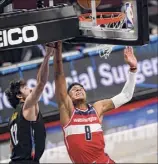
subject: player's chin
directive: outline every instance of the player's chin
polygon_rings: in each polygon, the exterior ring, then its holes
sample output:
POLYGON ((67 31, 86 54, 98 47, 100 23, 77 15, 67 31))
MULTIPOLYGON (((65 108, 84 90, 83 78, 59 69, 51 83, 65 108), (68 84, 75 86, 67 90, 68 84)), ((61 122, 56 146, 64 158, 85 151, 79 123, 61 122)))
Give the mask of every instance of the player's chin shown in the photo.
POLYGON ((76 97, 75 100, 80 101, 84 101, 86 99, 83 97, 76 97))

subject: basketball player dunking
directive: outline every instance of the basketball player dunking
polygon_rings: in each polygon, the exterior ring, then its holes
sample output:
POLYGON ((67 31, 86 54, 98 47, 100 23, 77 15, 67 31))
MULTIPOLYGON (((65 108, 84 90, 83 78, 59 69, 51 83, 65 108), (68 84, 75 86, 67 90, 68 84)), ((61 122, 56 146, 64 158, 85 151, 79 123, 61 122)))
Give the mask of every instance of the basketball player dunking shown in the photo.
POLYGON ((135 86, 137 65, 137 61, 134 55, 132 47, 127 47, 124 51, 124 57, 125 61, 129 64, 130 68, 129 75, 127 80, 121 93, 110 99, 101 100, 94 103, 93 105, 87 104, 86 97, 86 92, 83 86, 79 83, 75 83, 69 86, 68 91, 67 89, 62 60, 62 43, 58 42, 54 59, 54 64, 56 92, 57 99, 60 112, 60 121, 63 128, 65 140, 66 148, 67 146, 68 153, 73 163, 115 163, 110 158, 104 151, 105 144, 104 142, 103 133, 101 125, 103 119, 104 113, 114 108, 117 108, 131 100, 134 90, 135 86))
POLYGON ((7 97, 10 103, 15 110, 10 119, 9 125, 11 140, 10 145, 11 143, 11 160, 10 164, 38 164, 41 157, 44 151, 45 145, 46 134, 44 124, 41 113, 40 114, 38 103, 40 97, 43 91, 45 85, 48 79, 49 71, 49 60, 50 56, 52 56, 54 52, 53 44, 49 43, 51 44, 48 45, 53 47, 46 47, 46 55, 40 68, 37 77, 37 84, 35 88, 33 89, 28 88, 23 80, 16 81, 12 81, 10 84, 9 88, 5 92, 7 97))

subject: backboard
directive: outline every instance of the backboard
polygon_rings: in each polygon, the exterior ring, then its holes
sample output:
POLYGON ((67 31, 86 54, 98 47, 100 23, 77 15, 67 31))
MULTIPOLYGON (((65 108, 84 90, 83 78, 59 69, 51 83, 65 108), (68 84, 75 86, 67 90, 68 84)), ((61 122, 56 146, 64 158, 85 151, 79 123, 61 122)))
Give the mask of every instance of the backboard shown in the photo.
POLYGON ((148 15, 148 9, 147 0, 68 0, 74 7, 76 11, 80 21, 79 26, 80 26, 81 36, 74 39, 70 40, 71 43, 82 43, 80 42, 103 44, 126 45, 143 45, 148 43, 149 41, 148 15))

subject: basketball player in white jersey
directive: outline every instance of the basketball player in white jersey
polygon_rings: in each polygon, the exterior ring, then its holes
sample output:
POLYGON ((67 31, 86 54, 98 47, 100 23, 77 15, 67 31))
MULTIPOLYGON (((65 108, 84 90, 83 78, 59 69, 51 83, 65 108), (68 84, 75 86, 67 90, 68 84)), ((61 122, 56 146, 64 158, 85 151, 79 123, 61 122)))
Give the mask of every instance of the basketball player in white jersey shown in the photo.
POLYGON ((125 84, 121 92, 116 96, 111 98, 98 101, 91 105, 87 103, 86 98, 86 92, 84 88, 81 84, 77 83, 70 85, 67 92, 66 82, 65 78, 64 73, 62 58, 62 43, 58 42, 56 46, 56 52, 54 55, 54 71, 55 79, 56 93, 60 115, 60 122, 62 126, 64 132, 65 142, 68 152, 68 153, 73 163, 115 163, 104 151, 105 144, 103 136, 103 132, 101 126, 101 125, 105 112, 109 111, 115 108, 117 108, 131 100, 134 92, 136 80, 137 61, 134 55, 132 47, 127 47, 124 51, 124 58, 126 62, 130 67, 129 71, 129 75, 125 84))

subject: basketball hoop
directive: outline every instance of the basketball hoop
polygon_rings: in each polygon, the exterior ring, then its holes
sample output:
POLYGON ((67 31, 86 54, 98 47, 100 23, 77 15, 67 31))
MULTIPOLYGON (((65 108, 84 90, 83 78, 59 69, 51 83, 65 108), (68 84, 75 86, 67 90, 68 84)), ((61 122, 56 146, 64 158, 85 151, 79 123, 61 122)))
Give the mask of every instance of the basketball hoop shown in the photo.
MULTIPOLYGON (((97 16, 96 19, 97 25, 108 24, 116 23, 120 22, 120 21, 125 19, 126 15, 124 13, 120 12, 97 12, 96 15, 97 16)), ((81 14, 79 17, 80 22, 92 22, 92 13, 88 13, 84 14, 81 14)))
MULTIPOLYGON (((121 12, 97 12, 96 15, 96 25, 91 24, 91 28, 97 28, 102 31, 113 29, 118 30, 122 29, 125 22, 126 17, 125 13, 121 12)), ((97 50, 101 58, 104 57, 106 59, 108 58, 113 49, 113 48, 115 45, 100 44, 96 44, 97 50)), ((92 13, 85 13, 87 14, 82 14, 79 16, 79 20, 82 25, 83 23, 85 28, 86 27, 86 24, 92 23, 93 22, 95 18, 92 17, 92 13)), ((90 28, 90 26, 87 26, 88 27, 86 28, 90 28)))

